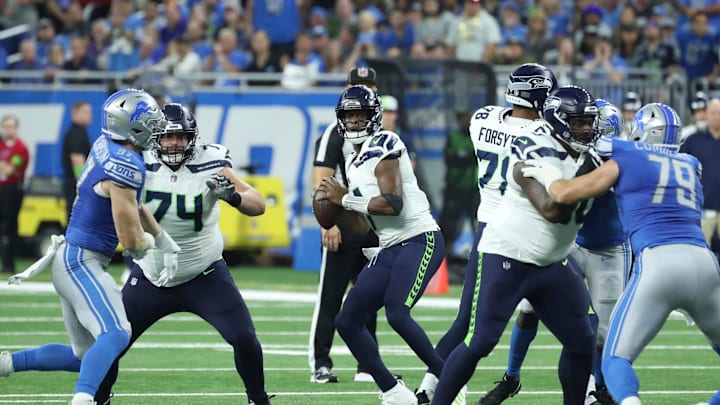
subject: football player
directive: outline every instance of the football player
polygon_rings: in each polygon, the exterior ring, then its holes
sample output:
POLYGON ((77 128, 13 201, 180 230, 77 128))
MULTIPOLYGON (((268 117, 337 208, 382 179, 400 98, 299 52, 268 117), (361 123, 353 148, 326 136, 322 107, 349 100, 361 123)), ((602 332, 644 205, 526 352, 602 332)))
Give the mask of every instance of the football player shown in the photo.
POLYGON ((338 130, 354 146, 354 152, 347 160, 346 171, 349 187, 344 187, 332 177, 324 177, 318 189, 327 192, 326 199, 351 211, 345 215, 362 221, 356 229, 366 233, 368 224, 378 236, 380 249, 360 273, 356 283, 349 292, 336 321, 337 330, 357 360, 361 360, 382 392, 382 404, 416 404, 416 395, 393 377, 381 360, 376 342, 367 330, 366 323, 384 305, 387 321, 434 374, 439 374, 443 363, 424 331, 411 317, 410 311, 422 295, 428 283, 439 267, 445 255, 445 245, 437 224, 430 213, 427 197, 418 186, 405 145, 395 132, 381 130, 382 107, 376 93, 365 85, 351 86, 341 95, 336 108, 338 130))
MULTIPOLYGON (((477 226, 473 246, 477 246, 486 224, 495 213, 502 197, 507 189, 507 173, 510 150, 516 134, 535 131, 539 124, 533 121, 540 118, 542 107, 549 94, 557 89, 557 81, 552 71, 546 67, 538 64, 528 63, 518 67, 508 77, 505 99, 512 107, 487 106, 479 109, 473 113, 470 124, 469 133, 476 150, 478 169, 478 183, 481 202, 477 211, 477 226)), ((459 310, 454 322, 434 348, 444 360, 456 346, 462 342, 468 331, 477 275, 478 249, 471 249, 466 270, 459 310)), ((417 391, 419 405, 429 404, 433 397, 439 375, 434 374, 428 370, 417 391)), ((459 399, 464 402, 464 386, 459 399)))
MULTIPOLYGON (((580 87, 568 86, 560 88, 545 101, 543 110, 545 121, 529 119, 529 112, 522 118, 515 115, 514 109, 510 117, 517 126, 525 126, 524 131, 516 130, 507 164, 508 170, 506 190, 493 216, 489 218, 478 245, 478 270, 468 332, 463 342, 454 349, 446 361, 433 398, 432 404, 449 404, 471 377, 479 360, 489 355, 497 343, 507 323, 521 299, 525 296, 534 307, 539 317, 564 346, 558 368, 565 404, 578 404, 583 402, 592 364, 595 335, 588 316, 590 300, 582 278, 567 268, 567 256, 587 210, 587 204, 560 205, 552 201, 537 180, 528 182, 521 171, 528 159, 539 160, 561 172, 567 179, 594 162, 588 151, 598 137, 596 125, 598 110, 591 95, 580 87)), ((491 136, 503 137, 507 132, 490 129, 491 136)), ((530 81, 528 88, 539 81, 530 81)))
MULTIPOLYGON (((222 257, 223 240, 218 221, 220 211, 219 200, 223 200, 245 215, 256 216, 264 213, 265 204, 260 193, 235 175, 228 150, 222 144, 197 144, 198 128, 193 114, 183 104, 169 103, 162 108, 167 122, 155 148, 144 155, 148 176, 145 188, 144 204, 177 242, 182 249, 177 273, 164 280, 157 278, 157 269, 162 267, 162 257, 152 252, 140 260, 136 260, 128 280, 122 290, 123 301, 132 330, 130 346, 152 325, 169 314, 181 312, 194 313, 212 325, 233 349, 236 369, 244 383, 250 404, 270 404, 265 390, 262 348, 257 338, 249 311, 222 257)), ((108 401, 111 389, 117 377, 118 367, 117 361, 109 372, 96 398, 99 405, 108 401)))
MULTIPOLYGON (((553 201, 563 204, 571 204, 601 195, 614 187, 623 221, 627 227, 635 259, 631 277, 611 316, 602 365, 607 387, 614 398, 622 405, 640 405, 638 378, 632 367, 633 362, 652 338, 658 333, 672 309, 683 309, 690 315, 711 343, 714 350, 720 355, 720 270, 717 259, 708 246, 700 225, 702 212, 703 192, 700 181, 701 167, 696 157, 678 152, 681 139, 681 124, 677 113, 668 105, 653 103, 645 106, 636 113, 630 125, 630 137, 638 142, 603 137, 597 144, 598 153, 608 158, 600 167, 585 175, 564 181, 562 174, 542 162, 533 162, 524 169, 523 174, 536 179, 544 186, 553 201)), ((709 402, 715 404, 720 403, 720 391, 709 402)))
POLYGON ((51 344, 10 354, 6 352, 0 355, 0 376, 6 376, 13 372, 33 370, 51 370, 80 371, 71 405, 91 404, 104 375, 130 341, 130 325, 116 283, 106 270, 119 241, 131 256, 139 260, 151 254, 157 254, 161 264, 154 270, 153 277, 164 279, 177 268, 177 253, 180 249, 170 236, 162 229, 146 209, 138 207, 146 177, 141 151, 151 148, 158 132, 164 128, 164 118, 160 108, 152 97, 142 90, 124 89, 110 95, 103 105, 102 134, 94 143, 85 166, 77 182, 77 196, 72 208, 72 214, 64 237, 53 236, 53 243, 47 254, 28 270, 10 279, 11 283, 23 280, 51 262, 53 284, 60 297, 64 321, 70 338, 71 345, 51 344))
MULTIPOLYGON (((618 214, 614 193, 609 192, 594 201, 578 233, 574 247, 570 254, 574 266, 586 280, 595 313, 599 324, 597 332, 597 350, 594 358, 593 373, 595 380, 595 390, 588 393, 594 397, 589 403, 601 405, 614 403, 604 384, 600 363, 610 315, 624 287, 624 281, 628 278, 631 262, 630 246, 618 214)), ((520 370, 530 345, 537 332, 538 318, 530 304, 524 299, 520 306, 520 311, 512 331, 508 361, 508 367, 502 379, 479 402, 483 405, 499 404, 520 390, 520 370)), ((594 100, 599 110, 599 118, 598 125, 601 135, 615 137, 620 134, 624 125, 622 115, 617 107, 603 99, 598 99, 594 100)))

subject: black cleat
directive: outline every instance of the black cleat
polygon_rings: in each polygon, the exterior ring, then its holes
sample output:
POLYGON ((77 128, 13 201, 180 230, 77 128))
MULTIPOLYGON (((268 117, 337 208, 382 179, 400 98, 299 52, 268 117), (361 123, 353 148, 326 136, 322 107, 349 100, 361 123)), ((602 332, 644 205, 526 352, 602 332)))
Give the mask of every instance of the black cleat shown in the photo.
POLYGON ((264 399, 250 400, 248 405, 271 405, 270 400, 272 398, 276 396, 274 395, 265 395, 264 399))
POLYGON ((509 376, 506 373, 501 381, 495 381, 496 385, 492 390, 488 391, 484 397, 480 399, 477 405, 493 405, 500 404, 508 398, 516 395, 520 391, 521 387, 520 380, 509 376))
POLYGON ((607 387, 603 385, 598 385, 600 386, 596 386, 596 390, 588 392, 589 397, 591 396, 595 398, 595 401, 590 403, 592 405, 617 405, 617 402, 613 398, 607 389, 607 387))
POLYGON ((311 376, 310 382, 313 383, 323 384, 326 383, 338 383, 339 381, 338 377, 332 373, 330 369, 326 367, 319 367, 311 376))
POLYGON ((416 394, 417 404, 420 405, 430 405, 431 401, 425 390, 421 390, 423 391, 416 391, 415 396, 416 394))

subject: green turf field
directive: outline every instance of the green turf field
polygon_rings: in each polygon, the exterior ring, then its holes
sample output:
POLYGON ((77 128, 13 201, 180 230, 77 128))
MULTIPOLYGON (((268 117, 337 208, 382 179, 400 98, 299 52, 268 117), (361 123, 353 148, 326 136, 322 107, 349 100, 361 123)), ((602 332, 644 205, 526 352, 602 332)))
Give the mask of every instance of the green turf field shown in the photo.
MULTIPOLYGON (((233 273, 240 288, 248 290, 248 302, 264 352, 267 391, 277 395, 272 404, 380 404, 375 384, 351 382, 356 363, 338 336, 333 354, 340 384, 310 384, 307 356, 308 333, 313 304, 309 301, 316 286, 317 274, 296 272, 280 268, 234 268, 233 273), (282 299, 267 300, 261 290, 301 293, 282 295, 282 299)), ((230 348, 209 326, 193 315, 180 314, 161 321, 147 332, 122 361, 120 378, 115 387, 114 404, 245 404, 246 400, 241 382, 235 372, 230 348)), ((641 383, 641 396, 649 404, 690 404, 707 400, 718 387, 718 359, 695 327, 686 327, 683 320, 669 320, 662 332, 651 344, 636 363, 641 383)), ((67 343, 58 298, 52 293, 18 293, 0 290, 0 350, 16 350, 51 342, 67 343)), ((509 404, 560 404, 561 398, 556 368, 560 348, 558 342, 542 328, 530 351, 522 377, 523 389, 509 404)), ((0 403, 68 403, 77 374, 64 372, 27 372, 0 379, 0 403)), ((419 384, 425 368, 398 336, 381 320, 378 325, 378 336, 384 361, 392 371, 402 374, 407 385, 413 390, 419 384)), ((453 287, 449 295, 428 297, 412 313, 436 343, 454 319, 455 311, 448 304, 447 298, 458 298, 460 287, 453 287)), ((468 403, 473 404, 503 373, 508 351, 509 328, 490 357, 481 361, 469 387, 468 403)), ((36 280, 49 281, 48 273, 43 273, 36 280)), ((111 271, 116 277, 121 269, 116 266, 111 271)))

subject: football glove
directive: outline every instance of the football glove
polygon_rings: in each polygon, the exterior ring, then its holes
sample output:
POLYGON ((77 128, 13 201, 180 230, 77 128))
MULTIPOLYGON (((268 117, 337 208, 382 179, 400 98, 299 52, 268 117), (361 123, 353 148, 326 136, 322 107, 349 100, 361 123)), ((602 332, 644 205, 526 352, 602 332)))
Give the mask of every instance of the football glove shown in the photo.
POLYGON ((146 245, 144 249, 126 250, 122 255, 130 255, 133 259, 138 260, 143 259, 146 255, 148 250, 156 247, 156 239, 149 232, 143 232, 146 240, 146 245))
POLYGON ((155 239, 157 248, 163 253, 163 268, 159 275, 158 284, 165 286, 166 285, 175 278, 178 270, 178 253, 181 249, 168 233, 164 229, 155 239))
POLYGON ((549 186, 555 181, 563 178, 563 174, 561 170, 555 166, 543 164, 542 162, 535 160, 528 160, 524 162, 526 166, 521 169, 523 176, 526 177, 533 178, 543 185, 550 196, 549 186))
POLYGON ((207 180, 206 184, 214 196, 229 203, 231 205, 235 207, 239 206, 241 202, 241 195, 235 191, 235 185, 232 181, 222 174, 217 173, 212 175, 211 180, 207 180))

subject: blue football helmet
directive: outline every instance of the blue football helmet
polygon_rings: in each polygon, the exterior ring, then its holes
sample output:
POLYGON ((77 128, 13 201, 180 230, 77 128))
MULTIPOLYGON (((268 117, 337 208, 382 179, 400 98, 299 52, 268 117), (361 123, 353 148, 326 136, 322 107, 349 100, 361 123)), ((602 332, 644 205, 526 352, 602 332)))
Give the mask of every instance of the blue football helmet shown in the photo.
POLYGON ((542 65, 534 63, 526 63, 517 68, 509 75, 505 98, 507 102, 511 104, 534 109, 539 112, 541 112, 545 101, 549 95, 557 89, 558 83, 554 73, 548 68, 542 65))
POLYGON ((576 151, 581 152, 587 151, 597 140, 600 135, 598 124, 599 120, 599 111, 594 99, 588 91, 581 87, 575 86, 565 86, 560 88, 546 100, 543 111, 544 119, 552 126, 555 137, 576 151))
POLYGON ((150 149, 154 146, 157 136, 165 129, 165 120, 162 112, 156 100, 143 90, 133 89, 123 89, 109 96, 103 106, 103 114, 101 118, 101 133, 116 141, 124 141, 144 150, 150 149))
POLYGON ((164 162, 170 165, 179 165, 193 156, 195 144, 198 134, 198 129, 196 121, 191 111, 180 103, 170 103, 163 106, 163 112, 165 117, 166 123, 164 131, 159 136, 158 141, 154 149, 155 155, 164 162), (188 141, 187 147, 163 147, 160 142, 164 136, 170 135, 169 134, 185 136, 188 141))
POLYGON ((661 103, 652 103, 644 106, 636 113, 630 125, 629 136, 629 140, 654 144, 675 145, 680 145, 681 141, 682 124, 678 115, 671 107, 661 103))
POLYGON ((599 123, 598 123, 601 136, 619 137, 624 126, 624 119, 620 110, 613 104, 603 99, 596 99, 595 102, 599 111, 599 123))
POLYGON ((344 91, 340 97, 336 108, 337 126, 337 130, 345 139, 354 144, 360 144, 380 130, 382 121, 382 108, 381 103, 376 93, 368 87, 363 85, 356 85, 350 87, 344 91), (356 122, 350 122, 346 120, 346 116, 352 112, 360 112, 365 113, 365 117, 359 123, 359 128, 348 129, 356 122))

